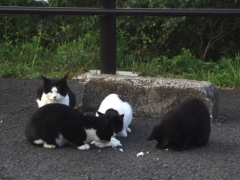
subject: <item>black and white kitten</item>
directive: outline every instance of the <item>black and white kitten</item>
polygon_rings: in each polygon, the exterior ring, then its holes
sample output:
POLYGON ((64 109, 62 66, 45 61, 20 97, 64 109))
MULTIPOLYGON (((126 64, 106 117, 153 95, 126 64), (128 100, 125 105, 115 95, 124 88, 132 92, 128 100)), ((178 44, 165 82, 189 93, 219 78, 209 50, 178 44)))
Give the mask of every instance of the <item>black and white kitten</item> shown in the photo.
POLYGON ((90 148, 89 143, 93 141, 106 143, 111 141, 111 139, 114 135, 122 130, 123 124, 123 115, 110 116, 109 114, 100 117, 96 117, 93 115, 89 115, 68 106, 60 104, 48 104, 38 109, 29 120, 26 125, 25 134, 26 139, 34 145, 42 146, 46 148, 50 148, 61 147, 67 142, 71 143, 81 150, 86 150, 90 148))
POLYGON ((121 132, 118 133, 117 136, 127 137, 127 133, 131 133, 131 129, 127 126, 129 126, 132 120, 132 109, 128 102, 127 102, 120 96, 116 94, 110 94, 102 101, 98 110, 96 114, 96 116, 100 115, 107 114, 117 115, 124 114, 124 118, 123 127, 121 131, 121 132))
POLYGON ((177 150, 179 151, 184 150, 191 149, 203 146, 207 144, 208 142, 211 130, 211 126, 210 115, 208 109, 204 103, 200 99, 196 98, 188 98, 175 107, 170 110, 164 115, 159 124, 154 127, 152 132, 148 139, 149 140, 156 140, 157 142, 156 148, 161 149, 168 149, 166 148, 177 150))
POLYGON ((43 86, 38 88, 37 93, 37 98, 36 100, 39 108, 47 104, 52 103, 57 103, 64 104, 71 107, 75 107, 76 103, 76 98, 74 94, 71 90, 67 84, 67 80, 68 76, 67 74, 64 78, 60 79, 54 78, 56 79, 49 79, 43 76, 41 76, 43 80, 43 86))

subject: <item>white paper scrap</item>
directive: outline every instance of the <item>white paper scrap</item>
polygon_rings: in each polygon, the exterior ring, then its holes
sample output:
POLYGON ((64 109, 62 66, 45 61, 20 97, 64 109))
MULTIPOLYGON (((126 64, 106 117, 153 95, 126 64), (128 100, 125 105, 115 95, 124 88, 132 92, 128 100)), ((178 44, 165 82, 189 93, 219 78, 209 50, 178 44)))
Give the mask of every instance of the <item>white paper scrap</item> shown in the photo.
POLYGON ((123 152, 123 149, 121 148, 120 147, 119 151, 123 152))
POLYGON ((142 156, 145 154, 143 152, 139 152, 137 155, 137 157, 142 156))

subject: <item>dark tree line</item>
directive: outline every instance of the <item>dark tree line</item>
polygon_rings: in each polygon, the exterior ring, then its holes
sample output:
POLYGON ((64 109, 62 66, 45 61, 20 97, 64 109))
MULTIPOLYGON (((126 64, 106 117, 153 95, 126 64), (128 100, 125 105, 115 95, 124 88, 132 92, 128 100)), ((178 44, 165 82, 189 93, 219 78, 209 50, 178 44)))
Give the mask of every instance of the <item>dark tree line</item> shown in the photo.
MULTIPOLYGON (((149 52, 149 56, 159 56, 163 55, 172 56, 178 55, 182 48, 189 49, 197 57, 208 61, 212 60, 217 61, 223 56, 229 57, 233 57, 239 52, 240 46, 240 19, 239 17, 160 17, 131 17, 123 16, 117 18, 117 30, 123 30, 130 38, 126 51, 140 51, 149 52)), ((56 44, 75 40, 86 33, 98 31, 98 17, 92 16, 70 16, 48 15, 38 15, 0 14, 0 32, 3 36, 0 37, 0 42, 24 43, 29 41, 36 36, 41 38, 41 45, 47 47, 52 43, 56 44)), ((137 1, 129 0, 117 0, 116 3, 119 8, 209 8, 240 8, 240 2, 237 0, 198 0, 194 1, 178 0, 141 0, 137 1)), ((43 6, 62 7, 100 7, 100 1, 94 0, 50 0, 47 2, 43 1, 25 0, 0 0, 0 6, 43 6)))

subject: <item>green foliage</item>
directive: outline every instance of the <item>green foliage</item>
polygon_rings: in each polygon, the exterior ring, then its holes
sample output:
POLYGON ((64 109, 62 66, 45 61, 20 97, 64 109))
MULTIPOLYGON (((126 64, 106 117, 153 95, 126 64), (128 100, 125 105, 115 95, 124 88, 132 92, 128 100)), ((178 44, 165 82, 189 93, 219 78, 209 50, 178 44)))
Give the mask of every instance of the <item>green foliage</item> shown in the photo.
MULTIPOLYGON (((236 43, 236 39, 240 38, 239 27, 239 18, 211 17, 151 17, 147 16, 143 17, 125 16, 117 17, 117 29, 127 33, 131 40, 129 46, 125 54, 131 54, 140 51, 152 52, 147 54, 150 58, 140 59, 145 62, 152 58, 165 55, 169 57, 178 55, 182 48, 190 49, 193 54, 198 58, 207 61, 216 61, 220 60, 222 56, 233 58, 235 54, 239 51, 240 43, 236 43)), ((65 43, 73 41, 84 36, 84 34, 93 32, 99 28, 98 23, 98 17, 92 16, 76 16, 42 15, 12 15, 6 14, 0 16, 0 33, 5 35, 0 39, 1 43, 9 40, 14 43, 19 40, 22 43, 29 42, 35 36, 41 37, 41 45, 45 47, 51 46, 53 48, 52 44, 65 43)), ((177 1, 171 0, 167 1, 163 0, 146 0, 135 1, 129 0, 116 1, 117 8, 209 8, 240 8, 240 4, 236 0, 222 1, 213 0, 207 1, 200 0, 192 1, 181 0, 177 1)), ((49 0, 47 4, 45 1, 23 0, 11 0, 9 1, 3 0, 0 5, 40 6, 63 7, 100 7, 100 1, 88 0, 79 1, 75 0, 66 1, 56 0, 49 0)))
POLYGON ((122 69, 127 70, 131 70, 132 66, 132 65, 134 62, 134 55, 128 53, 129 48, 132 40, 131 41, 131 36, 127 32, 120 29, 120 30, 117 31, 117 47, 116 51, 117 55, 117 66, 120 71, 122 69))
POLYGON ((10 42, 6 43, 5 42, 0 50, 0 64, 1 62, 0 69, 0 74, 4 77, 21 77, 33 78, 34 76, 33 74, 37 72, 34 72, 39 70, 38 64, 40 60, 40 57, 43 52, 43 48, 41 47, 40 46, 40 39, 36 37, 34 37, 31 43, 28 43, 20 45, 15 45, 10 42))
POLYGON ((80 0, 82 1, 76 0, 64 0, 66 1, 58 0, 49 0, 48 3, 49 6, 56 7, 99 7, 100 3, 100 1, 92 0, 80 0))
MULTIPOLYGON (((240 38, 239 27, 240 18, 228 17, 185 17, 117 16, 117 70, 126 70, 136 72, 146 76, 153 76, 176 77, 191 79, 210 81, 219 86, 239 86, 239 56, 240 42, 236 40, 240 38)), ((90 69, 99 69, 99 25, 97 16, 84 16, 36 15, 32 15, 0 14, 0 32, 2 35, 0 38, 0 77, 9 77, 35 78, 42 74, 53 76, 61 76, 67 72, 73 75, 81 73, 90 69)), ((181 0, 177 1, 171 0, 167 1, 163 0, 141 0, 137 1, 127 0, 116 1, 118 8, 240 8, 240 4, 236 0, 222 1, 213 0, 205 1, 201 0, 191 1, 181 0)), ((79 1, 75 0, 66 1, 56 0, 49 0, 47 4, 45 1, 23 0, 2 0, 0 5, 8 6, 39 6, 62 7, 100 7, 100 1, 88 0, 79 1)))
POLYGON ((93 36, 89 34, 86 34, 83 38, 79 38, 77 41, 73 41, 66 44, 59 44, 56 52, 54 55, 53 54, 51 67, 53 67, 52 71, 54 72, 56 71, 60 71, 64 70, 69 72, 70 73, 69 71, 76 72, 81 68, 82 69, 89 70, 89 68, 93 68, 95 69, 99 67, 100 58, 99 50, 99 46, 96 45, 99 40, 100 39, 95 37, 99 37, 99 32, 97 35, 93 36))
POLYGON ((92 34, 87 34, 82 38, 79 37, 79 39, 71 42, 54 45, 52 46, 57 46, 56 50, 52 51, 52 47, 44 48, 40 45, 40 37, 34 37, 31 42, 24 44, 18 46, 11 43, 4 43, 0 51, 0 76, 5 77, 9 77, 34 78, 39 77, 40 74, 46 74, 53 75, 60 74, 60 75, 68 73, 72 74, 82 72, 91 68, 98 69, 100 60, 99 47, 97 43, 99 40, 99 33, 97 33, 92 36, 92 34))
POLYGON ((42 4, 41 2, 33 0, 1 0, 0 2, 0 6, 38 6, 42 4))
MULTIPOLYGON (((159 56, 166 55, 169 57, 178 55, 182 48, 191 49, 191 52, 198 58, 207 61, 212 61, 210 60, 218 61, 223 56, 234 57, 235 53, 239 51, 240 44, 235 41, 236 38, 240 38, 239 31, 239 17, 196 17, 189 16, 185 17, 119 17, 117 27, 125 30, 130 33, 130 35, 136 39, 133 49, 138 47, 142 47, 149 51, 151 51, 153 56, 159 56), (237 43, 234 47, 233 42, 237 43)), ((240 4, 236 0, 224 1, 220 2, 216 0, 205 1, 201 0, 191 1, 181 0, 177 1, 171 0, 167 1, 163 0, 134 1, 129 0, 125 1, 118 1, 118 7, 145 8, 213 8, 240 8, 240 4)))
POLYGON ((234 59, 226 58, 221 58, 220 63, 212 62, 206 62, 193 56, 189 50, 183 49, 179 55, 174 57, 170 59, 165 56, 158 58, 153 58, 148 62, 135 65, 134 72, 140 73, 140 75, 147 76, 155 76, 170 77, 191 79, 192 80, 209 81, 213 83, 218 86, 235 87, 240 86, 240 69, 239 65, 240 61, 240 56, 238 53, 234 59))

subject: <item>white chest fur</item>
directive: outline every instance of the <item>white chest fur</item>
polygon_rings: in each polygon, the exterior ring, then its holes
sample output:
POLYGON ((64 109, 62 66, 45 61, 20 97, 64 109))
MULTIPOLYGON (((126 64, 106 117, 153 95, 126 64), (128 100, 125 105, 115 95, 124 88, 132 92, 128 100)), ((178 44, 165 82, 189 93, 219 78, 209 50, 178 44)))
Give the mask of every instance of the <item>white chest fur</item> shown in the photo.
POLYGON ((87 140, 86 138, 85 143, 89 143, 93 141, 100 141, 100 140, 96 134, 96 130, 94 129, 85 129, 85 131, 87 135, 87 140))
POLYGON ((67 140, 63 137, 61 133, 60 133, 58 138, 55 139, 57 145, 58 144, 61 148, 65 143, 66 145, 67 140))

